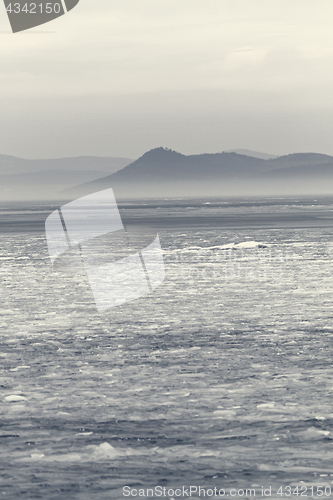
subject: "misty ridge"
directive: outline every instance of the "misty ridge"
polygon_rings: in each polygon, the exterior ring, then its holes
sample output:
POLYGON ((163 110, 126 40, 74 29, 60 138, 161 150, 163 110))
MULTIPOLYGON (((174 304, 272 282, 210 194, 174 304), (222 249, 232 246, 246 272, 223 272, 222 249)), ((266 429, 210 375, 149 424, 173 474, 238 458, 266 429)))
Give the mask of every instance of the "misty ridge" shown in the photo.
POLYGON ((4 201, 19 200, 52 200, 62 198, 61 192, 65 189, 111 174, 133 162, 133 159, 114 157, 98 157, 86 156, 69 158, 51 159, 40 159, 34 160, 18 158, 13 156, 5 155, 0 155, 0 200, 4 201))
POLYGON ((117 198, 201 197, 218 196, 273 196, 333 194, 333 156, 315 153, 297 153, 284 156, 279 156, 245 150, 236 150, 213 154, 185 155, 166 148, 160 147, 149 151, 135 161, 125 158, 116 158, 84 157, 44 160, 26 160, 0 154, 0 192, 1 200, 60 200, 72 199, 105 189, 112 188, 117 198))

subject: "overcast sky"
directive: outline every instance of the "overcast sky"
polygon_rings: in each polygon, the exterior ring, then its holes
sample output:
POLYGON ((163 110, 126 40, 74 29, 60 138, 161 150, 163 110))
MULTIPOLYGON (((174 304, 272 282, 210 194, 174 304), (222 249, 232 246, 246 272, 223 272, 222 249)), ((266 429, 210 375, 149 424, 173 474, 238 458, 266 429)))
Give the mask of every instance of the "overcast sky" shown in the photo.
POLYGON ((30 158, 43 158, 85 155, 138 157, 149 149, 160 146, 168 147, 186 154, 217 152, 234 148, 247 148, 275 154, 309 151, 333 154, 333 0, 320 0, 309 2, 297 0, 81 0, 79 4, 68 14, 40 27, 12 35, 4 6, 0 5, 0 102, 1 106, 0 153, 30 158))

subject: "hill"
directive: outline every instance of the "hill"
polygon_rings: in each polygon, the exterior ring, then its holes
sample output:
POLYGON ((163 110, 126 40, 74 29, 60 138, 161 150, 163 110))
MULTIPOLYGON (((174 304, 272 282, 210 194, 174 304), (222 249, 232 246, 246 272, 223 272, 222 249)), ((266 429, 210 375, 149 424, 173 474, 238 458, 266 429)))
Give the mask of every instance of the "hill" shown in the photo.
POLYGON ((113 174, 81 185, 67 193, 76 196, 112 187, 118 196, 123 198, 129 197, 192 196, 290 194, 298 194, 333 193, 333 157, 315 153, 298 153, 271 159, 262 159, 232 152, 228 153, 193 155, 187 156, 171 150, 162 148, 156 148, 146 153, 137 160, 113 174))

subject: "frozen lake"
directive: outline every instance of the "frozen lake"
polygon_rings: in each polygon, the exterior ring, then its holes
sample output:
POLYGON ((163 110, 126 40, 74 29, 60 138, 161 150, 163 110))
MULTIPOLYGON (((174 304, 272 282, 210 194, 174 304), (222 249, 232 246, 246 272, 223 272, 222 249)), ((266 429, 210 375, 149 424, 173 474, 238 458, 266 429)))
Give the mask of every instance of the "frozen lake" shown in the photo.
POLYGON ((0 492, 1 498, 93 500, 122 499, 124 485, 136 490, 159 486, 169 489, 193 485, 224 490, 254 488, 260 497, 261 487, 272 488, 272 498, 284 498, 277 494, 279 487, 321 486, 333 489, 333 405, 332 361, 333 353, 333 199, 177 200, 120 203, 122 220, 156 227, 164 252, 166 279, 153 293, 117 308, 97 314, 88 282, 79 274, 53 272, 49 259, 43 227, 47 215, 57 207, 45 204, 0 206, 1 248, 0 252, 1 334, 0 365, 0 439, 1 453, 0 492))

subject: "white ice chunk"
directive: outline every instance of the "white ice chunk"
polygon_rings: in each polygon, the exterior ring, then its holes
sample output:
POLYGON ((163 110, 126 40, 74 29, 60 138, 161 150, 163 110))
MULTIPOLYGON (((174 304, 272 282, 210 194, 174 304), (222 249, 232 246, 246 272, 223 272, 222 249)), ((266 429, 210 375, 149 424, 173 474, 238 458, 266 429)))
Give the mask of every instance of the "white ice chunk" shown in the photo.
POLYGON ((26 399, 25 397, 18 395, 10 395, 5 397, 5 401, 10 402, 18 402, 25 401, 26 399))

